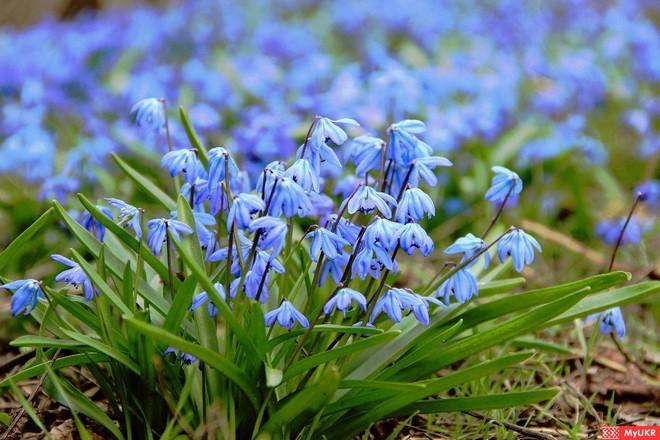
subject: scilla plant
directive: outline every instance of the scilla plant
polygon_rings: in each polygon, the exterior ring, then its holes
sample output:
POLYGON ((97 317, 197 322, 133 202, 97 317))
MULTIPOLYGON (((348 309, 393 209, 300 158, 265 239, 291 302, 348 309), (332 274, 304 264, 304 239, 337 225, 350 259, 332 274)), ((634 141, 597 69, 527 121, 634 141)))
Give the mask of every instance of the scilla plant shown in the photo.
MULTIPOLYGON (((314 118, 295 159, 268 164, 258 176, 246 176, 227 149, 204 147, 182 108, 180 114, 193 148, 169 149, 161 161, 178 191, 173 195, 116 156, 115 161, 135 185, 161 207, 148 209, 110 197, 96 204, 81 194, 77 195, 86 212, 79 223, 58 202, 0 254, 0 269, 55 217, 77 240, 80 246, 52 257, 63 268, 52 284, 32 279, 8 281, 3 287, 13 291, 12 312, 28 314, 39 324, 39 334, 18 337, 12 345, 34 349, 34 356, 20 371, 1 380, 0 387, 16 391, 19 381, 40 377, 47 394, 71 409, 82 437, 88 435, 80 415, 93 419, 117 439, 194 437, 280 439, 348 439, 384 418, 422 413, 503 408, 550 400, 558 391, 551 388, 522 389, 505 394, 446 397, 452 389, 522 363, 534 353, 515 350, 508 344, 521 335, 632 302, 659 290, 658 282, 613 288, 629 280, 627 273, 615 272, 537 290, 517 292, 525 279, 505 276, 532 263, 542 246, 522 229, 497 224, 503 209, 518 198, 524 184, 515 172, 498 166, 485 199, 493 203, 494 216, 481 235, 468 234, 452 243, 443 243, 446 264, 435 264, 431 277, 403 277, 405 270, 433 255, 436 244, 425 231, 426 218, 435 216, 434 201, 426 192, 438 184, 438 175, 453 164, 417 137, 425 128, 421 121, 406 120, 390 125, 385 140, 363 135, 350 140, 345 129, 359 125, 351 119, 314 118), (75 386, 83 380, 97 384, 109 410, 104 411, 75 386), (492 360, 481 354, 495 346, 505 353, 492 360), (493 252, 500 264, 490 269, 493 252)), ((134 112, 139 124, 168 128, 164 102, 154 99, 137 104, 134 112)), ((28 402, 20 395, 28 413, 39 423, 28 402)))

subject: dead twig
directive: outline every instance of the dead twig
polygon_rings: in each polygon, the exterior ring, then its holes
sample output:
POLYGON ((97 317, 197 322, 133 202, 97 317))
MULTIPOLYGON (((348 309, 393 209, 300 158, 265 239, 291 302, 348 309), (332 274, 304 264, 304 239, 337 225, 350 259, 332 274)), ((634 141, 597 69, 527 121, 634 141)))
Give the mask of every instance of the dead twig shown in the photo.
POLYGON ((537 431, 504 421, 499 421, 494 419, 490 419, 476 412, 470 411, 463 411, 463 413, 486 422, 494 424, 505 428, 523 435, 533 438, 543 440, 557 440, 553 436, 541 433, 537 431))

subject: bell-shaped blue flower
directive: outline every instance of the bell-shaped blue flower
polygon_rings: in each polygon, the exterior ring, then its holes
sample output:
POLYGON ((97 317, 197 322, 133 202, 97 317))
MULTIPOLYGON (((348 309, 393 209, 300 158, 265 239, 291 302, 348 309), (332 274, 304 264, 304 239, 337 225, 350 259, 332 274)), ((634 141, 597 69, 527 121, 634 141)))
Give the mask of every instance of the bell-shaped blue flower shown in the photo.
POLYGON ((329 274, 337 285, 340 282, 346 266, 350 258, 349 254, 345 252, 341 252, 336 258, 332 259, 328 259, 324 261, 320 276, 318 285, 322 287, 329 274))
POLYGON ((164 241, 165 242, 168 230, 175 239, 179 240, 181 234, 191 234, 193 231, 191 227, 180 221, 172 219, 159 218, 150 220, 147 224, 149 231, 147 238, 147 244, 156 256, 160 255, 164 241))
POLYGON ((367 246, 373 249, 380 247, 389 252, 392 252, 398 243, 401 231, 403 225, 383 218, 378 218, 366 227, 363 242, 367 246))
POLYGON ((94 295, 99 293, 94 288, 90 279, 78 263, 58 254, 53 254, 51 258, 71 268, 66 270, 65 270, 56 275, 55 280, 61 282, 77 287, 82 286, 86 301, 90 301, 93 299, 94 295))
POLYGON ((258 244, 261 249, 271 249, 274 256, 278 256, 284 247, 288 228, 286 223, 280 217, 267 216, 263 216, 251 221, 248 229, 252 232, 261 231, 258 244))
POLYGON ((448 305, 450 301, 450 296, 454 296, 457 302, 462 304, 468 301, 474 296, 478 295, 478 284, 476 278, 468 269, 464 268, 459 270, 438 287, 434 296, 443 298, 443 302, 448 305))
POLYGON ((319 177, 307 159, 299 158, 286 170, 285 175, 290 178, 308 192, 312 191, 314 192, 318 192, 320 188, 319 177))
POLYGON ((391 218, 392 212, 389 205, 396 206, 397 202, 393 197, 386 193, 377 191, 369 186, 362 185, 353 195, 348 202, 347 208, 350 215, 358 211, 368 214, 377 209, 385 218, 391 218))
POLYGON ((142 236, 141 221, 141 210, 121 200, 114 198, 105 198, 106 202, 119 211, 119 224, 132 229, 135 233, 138 240, 140 240, 142 236))
POLYGON ((437 175, 432 171, 437 167, 450 167, 454 164, 446 158, 439 156, 425 156, 423 157, 418 157, 413 161, 408 183, 414 187, 419 186, 420 180, 424 180, 429 186, 435 187, 438 182, 437 175))
POLYGON ((146 98, 139 101, 133 105, 130 111, 131 118, 133 119, 138 126, 150 128, 157 133, 164 128, 166 115, 164 105, 162 100, 157 98, 146 98))
POLYGON ((534 248, 540 252, 542 251, 541 247, 537 240, 519 228, 515 228, 510 231, 497 243, 498 251, 498 259, 503 263, 507 256, 511 256, 515 270, 520 273, 526 264, 529 265, 533 263, 535 257, 534 248))
POLYGON ((491 182, 491 185, 485 195, 486 200, 490 201, 497 204, 501 203, 507 198, 507 194, 509 194, 509 198, 513 198, 517 196, 521 193, 523 186, 522 180, 520 178, 516 173, 504 167, 498 166, 492 167, 492 171, 496 173, 491 182))
POLYGON ((404 223, 410 220, 417 222, 424 218, 425 215, 430 218, 435 215, 435 206, 430 196, 429 196, 419 188, 409 188, 404 191, 398 206, 396 214, 397 221, 404 223))
POLYGON ((403 307, 403 311, 408 313, 412 312, 419 322, 424 325, 429 325, 430 320, 429 313, 429 302, 438 305, 443 305, 436 298, 423 296, 413 292, 407 291, 404 289, 397 288, 392 290, 397 290, 398 292, 399 299, 403 307))
POLYGON ((317 228, 307 236, 313 239, 310 248, 310 255, 313 261, 317 261, 322 250, 327 258, 332 260, 338 257, 343 251, 343 247, 348 246, 350 243, 335 233, 325 228, 317 228))
POLYGON ((326 143, 326 140, 331 140, 336 145, 342 145, 347 140, 348 136, 344 130, 336 124, 349 125, 359 127, 359 123, 352 119, 348 118, 343 118, 334 120, 324 117, 316 117, 310 138, 313 146, 319 146, 326 143))
POLYGON ((294 304, 285 299, 279 307, 265 314, 265 323, 269 328, 276 322, 282 327, 291 330, 297 322, 304 328, 309 327, 309 322, 307 318, 292 305, 294 304))
MULTIPOLYGON (((626 223, 626 219, 624 216, 623 218, 607 220, 602 220, 596 227, 596 234, 602 238, 605 243, 611 246, 615 245, 619 238, 619 236, 626 223)), ((621 246, 629 244, 636 245, 640 243, 643 231, 643 229, 637 217, 633 215, 625 228, 621 241, 621 246)))
POLYGON ((419 224, 413 223, 407 223, 400 229, 399 242, 401 249, 409 255, 412 255, 417 248, 425 256, 430 255, 434 249, 434 242, 423 228, 419 224))
MULTIPOLYGON (((189 309, 191 311, 195 310, 207 303, 207 310, 209 317, 213 318, 217 316, 218 312, 217 308, 213 302, 209 297, 206 291, 203 291, 193 297, 192 303, 189 309)), ((214 287, 219 296, 224 300, 226 300, 226 295, 224 287, 219 283, 215 283, 214 287)))
POLYGON ((32 279, 26 279, 22 280, 18 280, 1 285, 0 288, 14 291, 11 301, 11 312, 14 317, 24 310, 24 314, 27 315, 33 311, 36 306, 39 299, 45 297, 39 281, 32 279))
POLYGON ((359 136, 351 141, 351 156, 356 165, 355 175, 362 177, 368 172, 373 169, 379 169, 382 164, 382 156, 385 145, 384 141, 378 138, 367 136, 359 136))
POLYGON ((286 177, 280 177, 275 185, 275 194, 273 195, 269 210, 269 215, 277 217, 283 215, 287 217, 291 217, 297 214, 303 217, 310 214, 313 208, 309 199, 303 188, 290 178, 286 177))
POLYGON ((431 148, 414 135, 422 133, 426 130, 425 124, 417 120, 405 120, 392 124, 388 129, 389 140, 388 145, 388 159, 392 160, 395 164, 407 166, 413 160, 418 157, 428 156, 431 152, 431 148))
POLYGON ((254 216, 261 211, 265 210, 265 203, 259 196, 247 193, 241 193, 234 197, 227 219, 227 227, 231 228, 235 221, 237 227, 241 229, 248 228, 254 216))
POLYGON ((193 184, 198 176, 199 171, 202 167, 198 160, 196 151, 193 149, 179 149, 166 153, 161 160, 161 167, 167 169, 171 177, 173 177, 178 174, 184 174, 187 182, 193 184))
POLYGON ((345 312, 352 309, 352 302, 356 303, 363 311, 366 311, 367 301, 363 294, 355 290, 348 288, 341 288, 334 296, 327 301, 323 308, 323 310, 326 315, 330 315, 336 309, 340 311, 345 312))
MULTIPOLYGON (((86 210, 81 214, 80 223, 85 229, 94 234, 99 241, 103 242, 105 235, 106 230, 105 226, 101 223, 95 218, 86 210)), ((97 205, 96 207, 105 215, 109 218, 113 220, 113 215, 111 211, 106 207, 97 205)))
POLYGON ((237 177, 239 171, 237 166, 225 148, 221 147, 216 147, 208 150, 208 185, 212 194, 218 191, 219 183, 225 181, 226 177, 225 175, 228 167, 230 180, 237 177))
MULTIPOLYGON (((458 238, 454 243, 445 249, 445 254, 451 255, 460 253, 464 254, 461 262, 467 261, 487 247, 487 246, 483 239, 477 237, 470 233, 469 232, 466 236, 458 238)), ((487 251, 482 254, 484 259, 484 268, 487 269, 490 264, 490 253, 487 251)), ((469 267, 476 263, 477 260, 475 260, 467 266, 469 267)))
POLYGON ((346 240, 350 243, 356 243, 360 232, 360 226, 354 224, 348 219, 343 217, 339 219, 339 221, 335 227, 334 225, 337 221, 337 214, 333 214, 328 217, 327 225, 331 228, 335 228, 336 233, 346 240))
POLYGON ((626 332, 626 328, 624 319, 620 307, 616 307, 600 313, 594 314, 589 316, 586 321, 588 322, 596 320, 600 317, 600 330, 602 334, 607 335, 615 333, 618 335, 619 339, 624 339, 626 332))

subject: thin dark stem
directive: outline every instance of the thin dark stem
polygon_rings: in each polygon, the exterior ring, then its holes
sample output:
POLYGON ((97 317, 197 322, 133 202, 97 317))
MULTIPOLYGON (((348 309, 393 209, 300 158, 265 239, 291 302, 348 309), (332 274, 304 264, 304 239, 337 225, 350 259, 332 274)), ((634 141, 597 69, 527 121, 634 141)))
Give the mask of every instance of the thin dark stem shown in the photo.
POLYGON ((168 148, 168 152, 171 152, 173 150, 170 132, 169 125, 169 121, 168 116, 166 99, 165 98, 161 98, 160 100, 163 107, 163 108, 165 123, 166 139, 168 148))
POLYGON ((265 282, 268 272, 270 269, 270 263, 269 261, 266 265, 259 284, 257 293, 255 298, 258 304, 260 302, 261 296, 265 282))
POLYGON ((362 185, 360 182, 353 190, 347 199, 343 201, 337 214, 336 219, 331 229, 331 232, 335 232, 342 217, 347 208, 350 201, 354 196, 357 193, 358 189, 362 187, 362 185))
MULTIPOLYGON (((365 319, 369 319, 369 316, 373 310, 375 303, 375 299, 379 296, 383 289, 385 285, 386 280, 390 273, 390 269, 385 269, 380 281, 379 285, 373 294, 369 294, 367 306, 367 311, 365 315, 365 319)), ((392 260, 395 260, 397 254, 400 248, 400 244, 398 242, 392 254, 392 260)))
POLYGON ((610 261, 607 272, 611 272, 615 261, 618 250, 620 248, 624 235, 626 229, 634 213, 634 212, 642 198, 642 194, 638 193, 633 202, 626 219, 617 239, 617 241, 612 253, 610 261))
POLYGON ((189 201, 190 206, 194 211, 194 206, 195 188, 195 184, 191 184, 190 194, 189 201))
MULTIPOLYGON (((228 289, 230 288, 231 278, 231 267, 233 263, 233 258, 234 226, 234 222, 229 229, 228 246, 227 265, 225 277, 226 287, 228 289)), ((239 251, 240 253, 240 248, 239 251)))
MULTIPOLYGON (((403 181, 399 192, 396 200, 397 200, 398 203, 400 201, 407 186, 409 181, 410 177, 415 165, 414 160, 409 167, 403 181)), ((396 206, 395 209, 396 211, 396 206)))
POLYGON ((480 238, 484 239, 494 226, 496 222, 501 215, 505 207, 505 206, 509 199, 515 185, 512 184, 509 189, 505 197, 502 201, 495 215, 491 220, 488 226, 480 238))
POLYGON ((380 187, 380 192, 384 191, 387 185, 387 179, 391 170, 393 162, 394 161, 390 160, 389 159, 387 167, 385 168, 380 187))
POLYGON ((621 343, 612 332, 611 337, 618 350, 621 352, 627 361, 633 364, 642 372, 651 378, 657 380, 658 374, 652 369, 640 362, 636 359, 623 347, 621 343))
MULTIPOLYGON (((382 192, 382 187, 386 178, 386 171, 385 173, 387 158, 388 148, 389 144, 381 143, 381 155, 380 172, 381 190, 382 192)), ((391 166, 391 160, 390 163, 387 168, 387 170, 389 170, 389 166, 390 164, 391 166)))
POLYGON ((171 242, 171 238, 169 232, 169 226, 167 222, 165 222, 166 234, 166 254, 168 270, 170 292, 171 294, 171 298, 174 299, 175 295, 174 278, 174 274, 172 256, 171 242))
POLYGON ((463 413, 486 422, 494 424, 505 428, 523 435, 523 436, 541 440, 555 440, 555 438, 551 436, 517 425, 507 422, 488 418, 476 412, 472 411, 463 411, 463 413))
POLYGON ((307 146, 312 130, 318 119, 316 116, 314 120, 311 124, 305 137, 304 143, 302 149, 300 157, 304 159, 307 146))

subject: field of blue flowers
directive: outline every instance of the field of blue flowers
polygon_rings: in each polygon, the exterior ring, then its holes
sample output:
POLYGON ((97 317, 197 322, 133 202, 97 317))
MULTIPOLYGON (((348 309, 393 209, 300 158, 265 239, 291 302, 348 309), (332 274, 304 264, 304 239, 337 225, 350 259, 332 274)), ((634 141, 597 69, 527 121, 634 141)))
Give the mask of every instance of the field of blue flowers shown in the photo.
POLYGON ((82 12, 70 20, 48 19, 27 27, 1 29, 0 41, 0 440, 29 438, 200 439, 593 438, 604 425, 658 424, 660 284, 660 173, 660 4, 650 0, 414 1, 200 0, 161 7, 138 6, 82 12))

